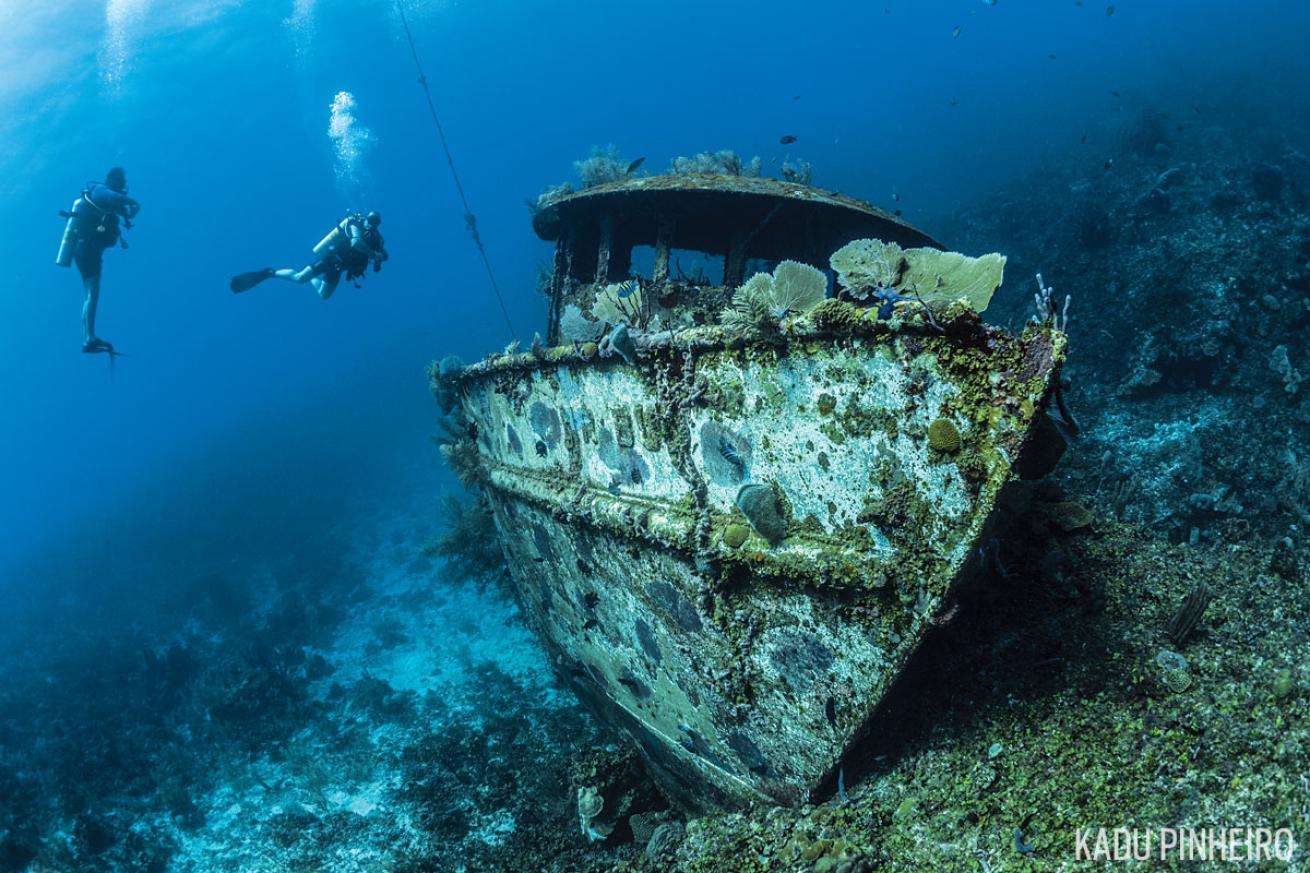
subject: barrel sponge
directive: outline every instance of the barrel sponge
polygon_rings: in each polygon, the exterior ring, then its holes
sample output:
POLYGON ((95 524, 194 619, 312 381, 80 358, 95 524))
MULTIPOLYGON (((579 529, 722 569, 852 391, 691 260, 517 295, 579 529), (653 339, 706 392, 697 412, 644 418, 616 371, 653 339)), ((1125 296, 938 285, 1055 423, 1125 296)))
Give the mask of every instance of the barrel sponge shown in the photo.
POLYGON ((901 249, 898 245, 870 239, 850 242, 831 256, 830 263, 843 287, 856 299, 866 299, 879 288, 889 288, 929 303, 950 303, 962 300, 976 312, 986 310, 992 296, 1002 281, 1006 258, 998 253, 990 253, 976 258, 957 253, 928 248, 901 249))
POLYGON ((938 418, 929 425, 928 432, 929 447, 936 451, 949 454, 959 451, 962 445, 961 437, 956 427, 948 419, 938 418))

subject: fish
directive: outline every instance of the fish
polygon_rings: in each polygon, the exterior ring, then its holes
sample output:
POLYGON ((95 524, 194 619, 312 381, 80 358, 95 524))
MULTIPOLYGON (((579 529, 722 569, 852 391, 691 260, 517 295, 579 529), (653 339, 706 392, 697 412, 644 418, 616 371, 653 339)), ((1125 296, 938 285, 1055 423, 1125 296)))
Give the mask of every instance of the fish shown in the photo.
POLYGON ((959 103, 958 98, 952 97, 948 104, 950 108, 955 108, 959 103))
POLYGON ((739 453, 726 436, 721 434, 718 447, 720 455, 730 464, 735 468, 738 474, 739 478, 745 479, 745 463, 739 453))
POLYGON ((791 144, 797 141, 797 137, 793 135, 787 134, 789 135, 783 135, 779 140, 780 144, 786 145, 791 144))
POLYGON ((1113 166, 1114 162, 1113 158, 1109 158, 1104 161, 1103 168, 1105 171, 1109 171, 1113 166))
POLYGON ((1107 5, 1105 13, 1106 17, 1108 18, 1113 16, 1115 12, 1115 5, 1111 4, 1107 5))
POLYGON ((1054 60, 1056 59, 1056 55, 1055 53, 1051 53, 1048 55, 1049 59, 1054 60))
POLYGON ((899 202, 901 198, 897 190, 894 187, 891 195, 894 202, 899 202))
POLYGON ((1081 136, 1080 143, 1084 145, 1087 141, 1088 136, 1085 134, 1081 136))
POLYGON ((632 161, 628 166, 625 172, 625 175, 630 175, 636 171, 642 165, 645 160, 645 156, 641 156, 632 161))
POLYGON ((958 25, 953 28, 952 34, 952 38, 958 38, 962 31, 962 27, 958 25))
POLYGON ((797 101, 801 99, 802 95, 803 94, 795 94, 792 98, 793 101, 797 101))

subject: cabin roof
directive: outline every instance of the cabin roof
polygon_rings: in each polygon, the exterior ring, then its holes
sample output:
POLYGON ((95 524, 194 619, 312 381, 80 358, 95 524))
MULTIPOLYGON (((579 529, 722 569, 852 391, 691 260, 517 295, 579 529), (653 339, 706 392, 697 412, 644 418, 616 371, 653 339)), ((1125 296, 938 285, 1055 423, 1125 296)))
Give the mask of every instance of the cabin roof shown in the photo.
POLYGON ((603 184, 555 198, 537 212, 533 219, 534 230, 543 240, 556 240, 567 227, 586 238, 604 217, 612 220, 614 239, 630 245, 654 245, 661 217, 672 223, 671 247, 707 252, 726 251, 734 234, 751 234, 752 257, 775 258, 792 257, 800 240, 812 251, 830 253, 855 238, 873 237, 905 246, 943 248, 933 238, 900 218, 860 200, 801 184, 759 177, 712 174, 680 174, 634 178, 603 184))

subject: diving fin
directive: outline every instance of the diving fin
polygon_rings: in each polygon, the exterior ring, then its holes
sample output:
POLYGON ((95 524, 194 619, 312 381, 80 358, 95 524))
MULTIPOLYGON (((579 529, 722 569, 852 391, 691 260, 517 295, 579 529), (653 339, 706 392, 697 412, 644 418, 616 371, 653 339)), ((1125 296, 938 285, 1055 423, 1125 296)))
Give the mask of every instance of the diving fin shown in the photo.
POLYGON ((240 274, 233 277, 230 282, 230 288, 233 293, 240 293, 251 289, 265 280, 274 276, 275 271, 269 267, 262 270, 240 274))
POLYGON ((124 355, 123 353, 116 351, 111 343, 97 338, 85 344, 82 349, 82 353, 92 354, 105 353, 111 356, 111 358, 124 355))

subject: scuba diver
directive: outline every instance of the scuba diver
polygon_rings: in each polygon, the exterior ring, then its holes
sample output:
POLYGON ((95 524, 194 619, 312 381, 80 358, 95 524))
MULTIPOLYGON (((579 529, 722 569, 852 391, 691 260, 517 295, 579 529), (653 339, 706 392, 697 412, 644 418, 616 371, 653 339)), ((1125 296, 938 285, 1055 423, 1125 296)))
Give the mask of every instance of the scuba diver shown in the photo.
POLYGON ((128 188, 124 168, 114 166, 106 174, 104 183, 90 182, 68 212, 60 212, 67 220, 56 261, 57 265, 66 267, 75 262, 81 276, 85 292, 83 311, 84 342, 81 350, 85 353, 106 353, 117 356, 112 344, 96 337, 95 324, 101 281, 103 252, 118 243, 127 249, 127 242, 121 237, 120 217, 124 228, 130 229, 140 207, 138 202, 127 196, 128 188))
POLYGON ((358 286, 357 280, 364 275, 371 262, 373 272, 381 271, 382 263, 390 258, 379 230, 381 219, 380 213, 373 211, 364 216, 354 213, 347 214, 312 250, 316 260, 301 270, 268 268, 232 277, 230 288, 234 294, 249 290, 267 279, 278 278, 299 284, 310 282, 322 300, 326 300, 333 294, 343 274, 358 286))

